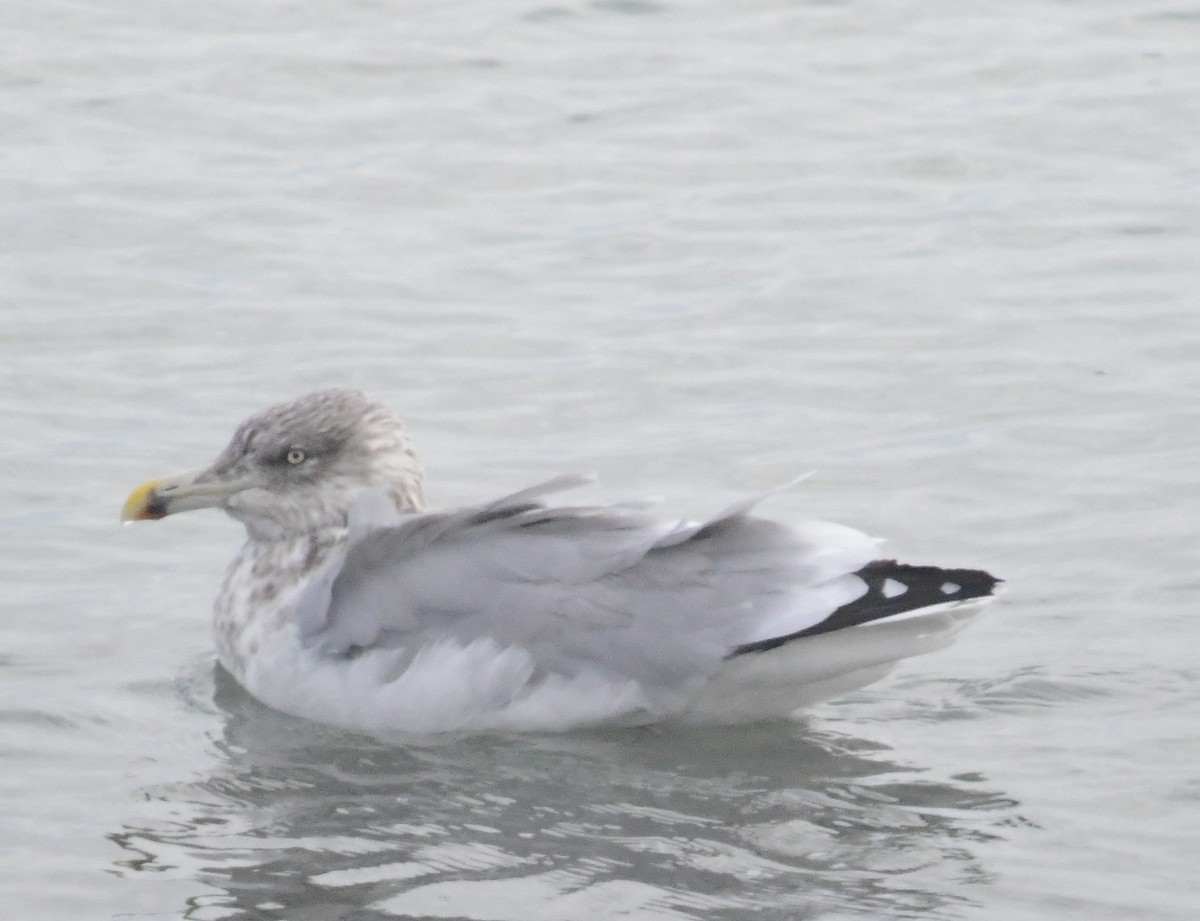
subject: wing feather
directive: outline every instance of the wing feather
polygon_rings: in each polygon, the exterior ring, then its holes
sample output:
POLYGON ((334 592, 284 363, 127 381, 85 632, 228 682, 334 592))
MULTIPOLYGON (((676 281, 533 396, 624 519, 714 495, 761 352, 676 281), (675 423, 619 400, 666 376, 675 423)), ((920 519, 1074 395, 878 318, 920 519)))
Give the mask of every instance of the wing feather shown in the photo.
POLYGON ((424 646, 448 639, 466 644, 482 638, 525 649, 545 674, 597 672, 665 688, 704 681, 739 646, 811 626, 867 590, 853 572, 871 559, 877 542, 852 529, 814 522, 795 529, 751 514, 757 499, 742 503, 699 523, 664 522, 628 507, 543 506, 541 497, 588 481, 577 477, 562 477, 483 505, 439 513, 399 516, 382 524, 376 511, 351 522, 351 536, 342 552, 330 559, 297 604, 297 621, 307 641, 336 656, 358 649, 386 647, 410 656, 424 646))

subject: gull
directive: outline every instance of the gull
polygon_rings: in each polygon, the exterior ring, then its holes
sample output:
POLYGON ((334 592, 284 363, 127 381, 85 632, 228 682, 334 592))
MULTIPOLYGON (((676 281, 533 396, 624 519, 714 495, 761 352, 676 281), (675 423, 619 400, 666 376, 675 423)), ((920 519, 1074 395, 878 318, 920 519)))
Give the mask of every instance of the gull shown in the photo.
POLYGON ((202 469, 147 482, 132 492, 122 510, 123 521, 152 520, 193 509, 220 508, 245 526, 247 539, 228 569, 215 603, 213 622, 218 661, 249 693, 272 708, 310 720, 377 735, 473 731, 540 731, 664 722, 726 724, 782 718, 883 677, 901 659, 942 647, 991 595, 998 580, 984 571, 901 564, 879 556, 877 540, 846 526, 814 521, 784 524, 755 514, 758 496, 701 520, 668 520, 632 507, 561 504, 550 499, 591 479, 566 475, 485 503, 442 511, 424 511, 423 473, 402 423, 388 408, 357 391, 331 388, 269 407, 245 420, 213 463, 202 469))

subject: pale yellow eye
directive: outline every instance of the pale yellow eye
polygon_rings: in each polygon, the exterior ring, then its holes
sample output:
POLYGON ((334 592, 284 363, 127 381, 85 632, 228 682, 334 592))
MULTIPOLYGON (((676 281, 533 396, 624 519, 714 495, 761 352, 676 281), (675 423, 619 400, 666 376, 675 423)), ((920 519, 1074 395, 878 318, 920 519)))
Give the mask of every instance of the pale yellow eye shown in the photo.
POLYGON ((307 456, 303 450, 294 447, 293 449, 289 450, 286 456, 287 462, 291 465, 298 465, 304 462, 307 456))

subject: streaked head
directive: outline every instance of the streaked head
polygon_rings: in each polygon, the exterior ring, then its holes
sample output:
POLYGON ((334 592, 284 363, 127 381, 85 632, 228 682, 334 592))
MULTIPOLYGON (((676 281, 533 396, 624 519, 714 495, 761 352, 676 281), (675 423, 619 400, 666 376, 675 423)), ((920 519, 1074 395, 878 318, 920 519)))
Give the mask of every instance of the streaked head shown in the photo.
POLYGON ((143 484, 131 494, 122 511, 123 521, 155 519, 194 509, 219 507, 244 523, 253 538, 270 540, 344 525, 352 502, 364 491, 375 491, 390 497, 400 511, 417 511, 423 507, 422 473, 400 421, 387 408, 356 391, 335 389, 316 392, 263 410, 242 423, 223 452, 208 467, 143 484))

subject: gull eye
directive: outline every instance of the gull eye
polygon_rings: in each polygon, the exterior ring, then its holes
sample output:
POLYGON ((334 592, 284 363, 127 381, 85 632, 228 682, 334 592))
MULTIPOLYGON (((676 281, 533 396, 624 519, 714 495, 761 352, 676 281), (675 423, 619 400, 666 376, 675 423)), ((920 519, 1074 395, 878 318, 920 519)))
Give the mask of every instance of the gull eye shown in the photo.
POLYGON ((295 466, 304 462, 307 457, 306 453, 301 449, 297 448, 291 448, 286 455, 286 460, 288 464, 295 466))

